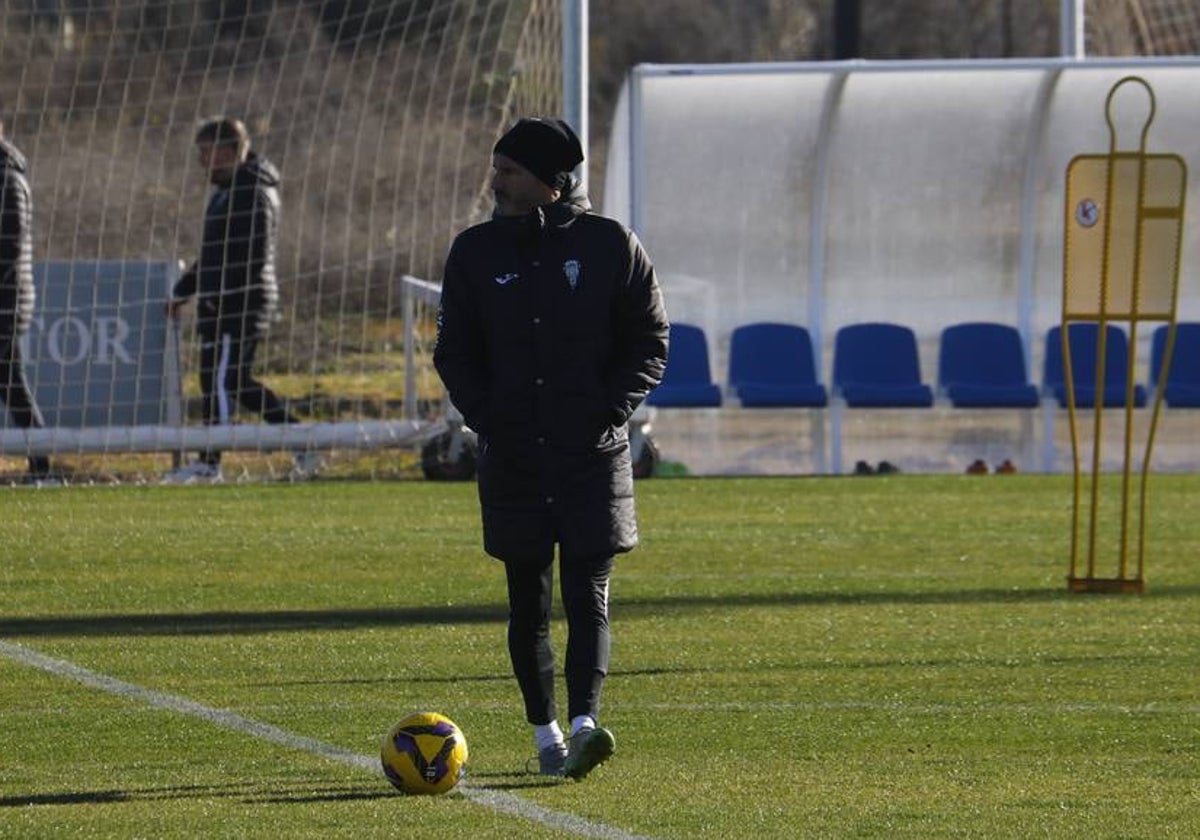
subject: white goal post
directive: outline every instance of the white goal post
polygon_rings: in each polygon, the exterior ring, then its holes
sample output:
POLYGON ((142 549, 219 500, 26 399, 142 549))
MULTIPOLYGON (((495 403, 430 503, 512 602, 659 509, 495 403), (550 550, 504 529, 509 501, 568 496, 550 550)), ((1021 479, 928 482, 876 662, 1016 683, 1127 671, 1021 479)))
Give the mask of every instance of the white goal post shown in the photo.
POLYGON ((348 464, 363 450, 415 445, 441 429, 442 392, 429 362, 436 302, 411 276, 437 278, 453 235, 491 212, 486 186, 491 144, 514 118, 525 113, 565 114, 586 138, 586 0, 246 0, 211 4, 182 0, 93 0, 86 4, 42 0, 5 4, 0 11, 0 113, 5 135, 27 158, 34 210, 33 249, 40 276, 56 268, 65 286, 52 294, 39 287, 38 328, 25 341, 27 362, 48 428, 26 431, 0 416, 0 456, 19 460, 29 454, 113 456, 213 448, 251 452, 306 449, 345 450, 348 464), (280 317, 258 349, 256 370, 262 381, 286 399, 299 424, 269 426, 244 413, 237 424, 207 427, 199 420, 195 318, 187 313, 177 331, 162 315, 171 285, 159 269, 195 259, 208 192, 192 143, 198 124, 215 115, 233 115, 247 123, 254 150, 280 167, 282 204, 277 263, 281 297, 280 317), (97 309, 97 271, 112 287, 111 312, 97 309))
MULTIPOLYGON (((403 412, 399 419, 328 423, 303 423, 291 425, 235 424, 212 426, 183 426, 177 408, 169 397, 165 402, 167 422, 152 424, 98 425, 79 427, 51 425, 41 429, 24 430, 11 428, 0 429, 0 454, 7 455, 113 452, 156 452, 206 449, 270 451, 343 448, 364 450, 413 445, 443 431, 446 423, 420 417, 417 400, 419 369, 425 368, 418 349, 422 325, 427 325, 429 313, 437 308, 441 285, 407 275, 400 277, 405 342, 403 353, 404 383, 403 412)), ((173 358, 178 336, 169 327, 167 347, 171 349, 162 379, 178 397, 178 362, 173 358)), ((444 406, 437 414, 441 421, 447 417, 444 406)))

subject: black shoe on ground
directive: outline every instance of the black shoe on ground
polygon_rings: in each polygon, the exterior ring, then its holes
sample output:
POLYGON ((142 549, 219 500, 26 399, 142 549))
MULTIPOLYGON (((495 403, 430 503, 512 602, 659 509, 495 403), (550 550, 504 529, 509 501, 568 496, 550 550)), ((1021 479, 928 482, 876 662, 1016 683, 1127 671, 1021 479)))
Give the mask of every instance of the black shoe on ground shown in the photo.
POLYGON ((584 729, 569 739, 568 752, 564 767, 564 775, 576 780, 585 778, 590 772, 613 755, 616 748, 615 738, 609 730, 598 727, 593 729, 584 729))

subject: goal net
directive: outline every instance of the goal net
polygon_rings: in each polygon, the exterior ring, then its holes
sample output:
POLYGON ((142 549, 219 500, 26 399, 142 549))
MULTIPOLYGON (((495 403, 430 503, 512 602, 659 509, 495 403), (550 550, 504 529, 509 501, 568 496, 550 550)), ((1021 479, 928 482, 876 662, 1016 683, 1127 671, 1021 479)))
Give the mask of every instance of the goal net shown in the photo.
POLYGON ((24 340, 26 366, 48 428, 30 433, 16 427, 6 410, 0 420, 0 473, 19 477, 29 452, 48 452, 57 465, 80 480, 109 475, 122 479, 153 478, 187 449, 225 448, 225 478, 280 475, 291 463, 291 449, 320 448, 330 474, 383 475, 410 468, 415 444, 435 425, 442 407, 441 387, 429 362, 435 304, 428 295, 408 299, 411 333, 405 338, 405 275, 436 279, 452 236, 488 211, 486 184, 491 143, 518 113, 561 111, 561 0, 154 0, 30 0, 0 6, 0 116, 7 136, 27 158, 33 205, 33 249, 39 298, 32 328, 24 340), (280 168, 282 201, 277 256, 281 316, 258 347, 256 371, 302 422, 295 426, 270 426, 243 412, 234 425, 207 427, 201 421, 194 305, 175 323, 164 308, 181 265, 196 258, 209 188, 192 144, 198 124, 216 114, 241 118, 250 130, 253 149, 280 168))
POLYGON ((1163 56, 1200 54, 1200 5, 1194 0, 1089 0, 1085 5, 1085 29, 1088 54, 1108 56, 1163 56))

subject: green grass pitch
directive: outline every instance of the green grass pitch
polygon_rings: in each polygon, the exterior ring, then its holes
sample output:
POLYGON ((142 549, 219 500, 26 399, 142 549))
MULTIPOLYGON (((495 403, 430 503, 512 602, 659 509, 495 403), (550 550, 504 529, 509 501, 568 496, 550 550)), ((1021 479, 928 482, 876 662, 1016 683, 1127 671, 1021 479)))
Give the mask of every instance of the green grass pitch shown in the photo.
MULTIPOLYGON (((504 598, 501 568, 481 553, 474 486, 405 482, 183 488, 117 487, 6 490, 0 542, 0 838, 181 838, 559 837, 731 838, 1195 838, 1200 826, 1200 475, 1151 477, 1146 595, 1069 595, 1066 590, 1072 485, 1064 476, 898 476, 867 478, 652 480, 638 484, 643 546, 618 562, 611 587, 615 653, 602 718, 618 738, 618 754, 583 783, 554 783, 523 772, 532 749, 504 649, 504 598), (464 729, 471 748, 469 790, 435 798, 403 798, 372 772, 31 666, 12 651, 49 657, 133 686, 233 714, 350 754, 375 758, 382 734, 405 713, 426 708, 448 714, 464 729), (489 799, 529 807, 514 814, 489 799)), ((1100 562, 1116 564, 1112 525, 1101 532, 1100 562)))

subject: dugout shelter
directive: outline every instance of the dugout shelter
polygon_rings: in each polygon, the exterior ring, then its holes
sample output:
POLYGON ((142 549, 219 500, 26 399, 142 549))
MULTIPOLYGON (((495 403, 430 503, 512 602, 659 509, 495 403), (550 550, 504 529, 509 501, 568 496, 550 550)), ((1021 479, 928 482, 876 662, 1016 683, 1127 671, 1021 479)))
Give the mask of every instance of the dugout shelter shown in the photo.
MULTIPOLYGON (((1146 151, 1180 154, 1191 172, 1200 172, 1200 58, 1127 60, 1032 60, 799 63, 636 67, 627 79, 612 127, 604 186, 604 211, 635 228, 657 264, 672 320, 695 325, 706 335, 714 378, 726 394, 730 339, 739 326, 766 322, 798 324, 811 335, 818 381, 832 383, 838 332, 855 324, 888 323, 909 328, 917 339, 921 380, 939 382, 939 343, 948 326, 981 322, 1015 327, 1031 383, 1041 394, 1047 336, 1062 318, 1065 172, 1073 156, 1110 150, 1104 100, 1116 80, 1133 73, 1148 80, 1158 101, 1146 151)), ((1043 398, 1037 407, 964 411, 939 390, 931 408, 846 409, 835 393, 829 408, 804 408, 770 419, 727 398, 719 409, 662 409, 654 427, 661 447, 699 472, 823 472, 825 438, 846 451, 832 453, 832 472, 856 461, 902 460, 914 470, 956 471, 974 460, 1015 459, 1025 470, 1066 471, 1070 462, 1059 408, 1043 398)), ((1156 452, 1164 469, 1200 469, 1190 443, 1200 431, 1200 413, 1180 410, 1165 418, 1156 452)), ((1177 315, 1180 322, 1200 322, 1200 224, 1185 222, 1177 315)), ((1148 102, 1132 90, 1114 103, 1119 146, 1136 149, 1148 112, 1148 102)), ((1150 329, 1140 334, 1138 382, 1150 383, 1150 329)), ((1196 177, 1188 183, 1187 206, 1200 207, 1196 177)))

